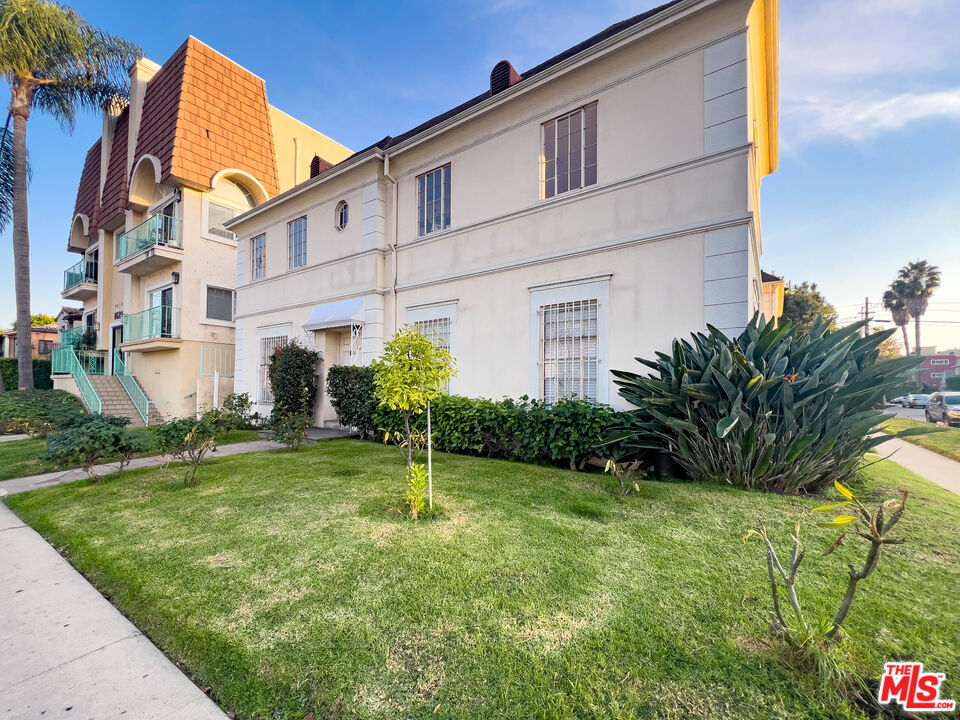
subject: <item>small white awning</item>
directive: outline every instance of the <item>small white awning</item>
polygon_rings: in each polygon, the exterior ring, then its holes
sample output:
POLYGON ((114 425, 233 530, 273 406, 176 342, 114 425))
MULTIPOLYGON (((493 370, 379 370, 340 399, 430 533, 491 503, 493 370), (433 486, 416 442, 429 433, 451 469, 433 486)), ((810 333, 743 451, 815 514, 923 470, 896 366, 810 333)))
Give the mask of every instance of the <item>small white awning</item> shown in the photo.
POLYGON ((310 331, 347 327, 364 324, 364 298, 356 298, 318 305, 314 307, 307 322, 302 325, 303 330, 310 331))

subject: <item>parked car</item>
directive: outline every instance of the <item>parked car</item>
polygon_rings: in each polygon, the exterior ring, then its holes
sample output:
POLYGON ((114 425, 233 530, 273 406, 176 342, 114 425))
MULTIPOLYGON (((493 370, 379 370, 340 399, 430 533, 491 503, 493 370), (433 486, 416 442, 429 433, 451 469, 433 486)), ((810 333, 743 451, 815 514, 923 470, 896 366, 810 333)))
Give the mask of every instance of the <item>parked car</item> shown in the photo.
POLYGON ((907 397, 907 406, 911 408, 925 408, 928 404, 930 397, 928 394, 909 394, 907 397))
POLYGON ((942 422, 951 425, 960 426, 960 392, 938 392, 931 395, 929 402, 926 407, 925 416, 927 421, 938 423, 942 422))
POLYGON ((888 401, 890 405, 899 405, 903 407, 907 407, 906 406, 907 395, 902 395, 892 399, 888 401))

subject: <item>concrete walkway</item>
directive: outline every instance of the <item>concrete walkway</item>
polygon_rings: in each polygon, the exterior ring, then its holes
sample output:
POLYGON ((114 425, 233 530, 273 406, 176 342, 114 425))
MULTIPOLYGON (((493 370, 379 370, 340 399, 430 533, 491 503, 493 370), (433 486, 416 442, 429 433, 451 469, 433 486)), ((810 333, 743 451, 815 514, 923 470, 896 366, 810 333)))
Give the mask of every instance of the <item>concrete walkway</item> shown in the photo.
MULTIPOLYGON (((87 478, 86 472, 82 468, 0 481, 0 496, 5 489, 7 494, 14 494, 38 488, 61 484, 87 478)), ((259 440, 219 446, 209 457, 216 458, 238 454, 283 448, 282 444, 266 440, 259 440)), ((124 469, 133 469, 158 466, 168 461, 169 457, 161 455, 134 459, 124 469)), ((94 471, 99 477, 119 471, 119 463, 114 462, 95 466, 94 471)))
POLYGON ((14 441, 19 440, 28 439, 32 436, 25 434, 14 434, 12 435, 0 435, 0 442, 14 441))
POLYGON ((0 502, 0 718, 28 718, 88 720, 128 717, 140 720, 225 720, 227 716, 132 624, 58 554, 38 533, 26 526, 0 502))
POLYGON ((960 463, 921 447, 897 438, 891 438, 876 448, 879 455, 883 457, 894 453, 889 459, 894 462, 950 491, 960 495, 960 463))

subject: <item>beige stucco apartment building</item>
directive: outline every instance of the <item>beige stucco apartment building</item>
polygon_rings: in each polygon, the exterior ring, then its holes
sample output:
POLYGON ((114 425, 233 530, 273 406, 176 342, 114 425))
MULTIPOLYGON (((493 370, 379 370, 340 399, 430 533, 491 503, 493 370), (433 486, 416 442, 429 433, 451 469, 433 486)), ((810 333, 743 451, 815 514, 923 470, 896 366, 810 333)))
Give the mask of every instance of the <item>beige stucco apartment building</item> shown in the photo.
MULTIPOLYGON (((492 68, 490 90, 398 137, 388 137, 225 224, 238 236, 236 339, 236 386, 256 399, 263 412, 272 407, 266 371, 272 349, 295 338, 323 353, 322 376, 334 364, 369 363, 399 326, 415 324, 450 347, 460 369, 450 391, 469 396, 577 397, 620 405, 608 370, 635 367, 634 359, 668 347, 672 339, 711 324, 731 333, 740 330, 762 302, 759 182, 777 166, 777 0, 679 0, 620 23, 520 75, 505 61, 492 68)), ((318 401, 317 423, 336 422, 326 397, 318 401)))
MULTIPOLYGON (((90 407, 121 391, 106 382, 124 364, 149 399, 154 416, 189 416, 233 390, 234 310, 237 240, 223 223, 308 178, 311 164, 326 167, 351 155, 349 150, 268 104, 265 81, 191 36, 162 66, 143 58, 130 69, 130 103, 119 103, 104 116, 102 137, 89 149, 80 179, 68 247, 82 259, 64 273, 63 298, 83 302, 83 327, 97 332, 97 350, 80 352, 79 364, 63 354, 54 361, 55 384, 81 394, 90 407)), ((138 390, 126 380, 123 386, 133 400, 138 390)))

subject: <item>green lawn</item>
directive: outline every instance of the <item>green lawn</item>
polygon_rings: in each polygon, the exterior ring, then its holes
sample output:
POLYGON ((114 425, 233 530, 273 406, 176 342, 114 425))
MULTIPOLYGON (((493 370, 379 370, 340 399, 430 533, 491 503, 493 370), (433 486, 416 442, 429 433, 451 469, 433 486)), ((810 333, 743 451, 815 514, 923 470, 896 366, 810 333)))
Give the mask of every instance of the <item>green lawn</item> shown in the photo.
MULTIPOLYGON (((767 580, 761 544, 741 544, 743 532, 762 518, 783 544, 799 519, 809 550, 802 572, 802 601, 809 617, 832 614, 845 590, 845 561, 861 562, 865 547, 853 536, 831 557, 820 556, 836 532, 817 528, 809 509, 820 501, 684 483, 642 482, 640 493, 624 498, 606 492, 600 475, 444 454, 434 455, 436 496, 445 514, 438 520, 412 523, 389 512, 402 492, 403 468, 394 447, 337 439, 292 452, 257 453, 219 459, 200 469, 198 488, 177 488, 156 469, 127 472, 94 484, 85 481, 8 497, 7 502, 57 548, 236 718, 424 718, 829 718, 858 716, 808 677, 792 670, 766 638, 767 580)), ((910 543, 889 548, 876 574, 864 582, 849 620, 850 650, 857 671, 875 675, 890 658, 911 658, 947 675, 942 697, 960 697, 960 499, 887 461, 865 469, 859 493, 864 499, 883 499, 902 487, 912 491, 907 513, 898 528, 910 543)))
MULTIPOLYGON (((928 435, 908 436, 901 439, 928 449, 955 460, 960 461, 960 428, 945 428, 940 432, 932 433, 928 435)), ((897 417, 887 422, 881 429, 891 434, 908 428, 919 427, 930 427, 930 423, 897 417)), ((882 452, 883 446, 878 449, 882 452)))
MULTIPOLYGON (((42 459, 46 451, 46 440, 42 438, 19 439, 0 443, 0 481, 44 473, 60 469, 64 469, 42 459)), ((230 431, 226 439, 222 436, 217 439, 218 444, 229 444, 258 440, 257 432, 252 430, 230 431)), ((148 450, 140 455, 147 456, 159 454, 160 450, 156 444, 154 428, 130 428, 131 432, 144 435, 148 442, 148 450)))

